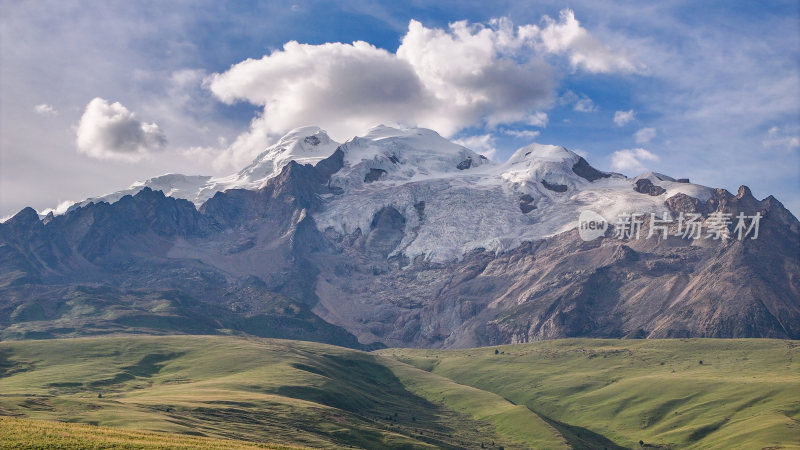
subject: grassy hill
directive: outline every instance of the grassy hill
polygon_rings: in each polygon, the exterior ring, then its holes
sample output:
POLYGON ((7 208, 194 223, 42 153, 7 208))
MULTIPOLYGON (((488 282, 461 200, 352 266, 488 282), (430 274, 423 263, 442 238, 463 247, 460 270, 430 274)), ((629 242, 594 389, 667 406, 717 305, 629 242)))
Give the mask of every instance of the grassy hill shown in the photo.
POLYGON ((35 448, 62 449, 87 448, 106 448, 139 450, 160 449, 193 449, 226 450, 265 449, 282 450, 299 449, 302 447, 292 447, 279 445, 259 444, 239 440, 206 438, 182 434, 126 430, 121 428, 103 427, 84 424, 24 419, 9 417, 0 417, 0 448, 30 449, 35 448))
POLYGON ((283 444, 293 446, 383 448, 639 448, 640 439, 645 447, 700 448, 799 448, 800 436, 800 342, 769 340, 567 340, 453 351, 390 349, 370 353, 310 342, 223 336, 126 336, 110 337, 0 342, 0 417, 0 447, 17 441, 51 446, 66 442, 117 443, 117 448, 144 448, 162 441, 166 447, 203 448, 245 448, 249 445, 283 444))
MULTIPOLYGON (((405 379, 414 379, 416 373, 425 378, 427 386, 446 381, 420 370, 374 354, 311 342, 212 336, 173 336, 165 337, 116 337, 0 342, 0 414, 174 433, 190 433, 207 437, 319 447, 352 446, 367 448, 479 448, 482 442, 513 448, 513 442, 502 439, 488 422, 454 410, 411 392, 391 368, 395 368, 405 379)), ((508 403, 493 394, 483 393, 498 402, 508 403)), ((477 390, 452 384, 456 390, 477 390)))
POLYGON ((466 385, 497 394, 534 412, 558 430, 574 448, 639 447, 639 440, 647 447, 682 448, 800 448, 800 342, 750 339, 610 340, 576 339, 453 351, 386 349, 379 353, 466 385))

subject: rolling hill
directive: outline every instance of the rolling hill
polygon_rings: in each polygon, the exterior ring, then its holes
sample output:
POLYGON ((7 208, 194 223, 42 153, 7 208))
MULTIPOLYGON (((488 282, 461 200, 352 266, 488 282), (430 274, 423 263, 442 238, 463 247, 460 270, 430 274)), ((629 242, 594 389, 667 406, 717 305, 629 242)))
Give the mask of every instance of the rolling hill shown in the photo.
MULTIPOLYGON (((236 440, 230 445, 273 444, 320 447, 402 448, 632 448, 641 444, 655 448, 796 448, 800 433, 800 346, 793 341, 728 339, 648 340, 557 340, 525 344, 457 350, 387 349, 371 353, 311 342, 220 336, 123 336, 0 342, 0 415, 27 419, 95 424, 106 433, 126 433, 136 430, 169 434, 163 439, 181 439, 188 434, 201 439, 236 440)), ((46 432, 42 440, 59 434, 46 432)), ((20 426, 6 421, 1 426, 20 426)))

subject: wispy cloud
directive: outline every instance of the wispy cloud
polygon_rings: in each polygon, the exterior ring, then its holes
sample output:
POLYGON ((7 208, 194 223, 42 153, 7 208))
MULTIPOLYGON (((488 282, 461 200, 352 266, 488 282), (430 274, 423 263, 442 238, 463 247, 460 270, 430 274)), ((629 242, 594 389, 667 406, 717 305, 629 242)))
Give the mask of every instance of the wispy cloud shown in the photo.
POLYGON ((34 111, 38 114, 44 116, 54 116, 58 115, 58 111, 51 105, 47 104, 39 104, 34 107, 34 111))
POLYGON ((567 105, 572 105, 574 111, 581 112, 594 112, 598 110, 598 107, 591 98, 584 94, 579 95, 569 89, 568 91, 561 96, 560 103, 567 105))
POLYGON ((633 109, 626 111, 616 111, 613 119, 614 123, 619 126, 623 126, 629 123, 635 119, 635 113, 633 109))
POLYGON ((534 139, 542 133, 538 130, 519 130, 505 129, 502 133, 521 139, 534 139))
POLYGON ((634 134, 634 138, 637 144, 643 144, 647 143, 651 141, 655 138, 656 134, 656 129, 652 128, 645 127, 640 129, 634 134))
POLYGON ((495 142, 494 136, 490 134, 486 134, 482 135, 476 135, 454 140, 452 141, 470 149, 491 159, 493 159, 496 153, 495 142))
POLYGON ((616 170, 624 172, 633 172, 640 173, 646 170, 646 164, 649 162, 657 162, 661 159, 657 155, 643 148, 636 148, 632 149, 625 149, 614 152, 611 156, 612 167, 616 170))

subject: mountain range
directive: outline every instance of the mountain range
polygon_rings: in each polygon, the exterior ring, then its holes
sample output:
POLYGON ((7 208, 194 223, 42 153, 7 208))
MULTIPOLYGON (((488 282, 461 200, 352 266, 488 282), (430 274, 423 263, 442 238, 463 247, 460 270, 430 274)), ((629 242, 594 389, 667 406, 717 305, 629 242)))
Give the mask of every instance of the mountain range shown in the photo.
POLYGON ((126 190, 76 203, 63 214, 42 216, 28 207, 0 225, 0 338, 15 339, 122 333, 167 334, 240 334, 310 340, 357 348, 404 347, 458 348, 570 337, 642 338, 691 337, 745 337, 800 338, 800 222, 773 196, 758 201, 744 185, 735 194, 651 172, 633 178, 597 170, 578 154, 559 146, 533 144, 520 148, 506 163, 498 163, 426 129, 379 126, 342 144, 315 126, 292 130, 238 173, 225 177, 166 175, 135 184, 126 190), (581 212, 593 211, 603 229, 591 240, 579 231, 581 212))

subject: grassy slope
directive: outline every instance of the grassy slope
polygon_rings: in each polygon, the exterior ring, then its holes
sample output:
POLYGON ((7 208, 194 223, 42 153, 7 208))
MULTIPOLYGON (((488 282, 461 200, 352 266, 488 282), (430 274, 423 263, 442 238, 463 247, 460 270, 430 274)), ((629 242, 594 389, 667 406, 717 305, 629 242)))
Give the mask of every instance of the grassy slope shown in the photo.
POLYGON ((548 449, 569 448, 563 436, 553 427, 526 407, 514 404, 496 394, 456 383, 451 380, 388 358, 384 362, 398 377, 410 391, 425 398, 443 405, 448 408, 468 415, 478 420, 489 423, 507 442, 506 447, 535 448, 544 448, 548 449))
POLYGON ((577 339, 453 351, 390 349, 377 352, 469 386, 495 393, 537 413, 559 429, 574 447, 611 446, 639 447, 639 439, 647 445, 680 448, 800 448, 800 342, 772 340, 599 340, 577 339))
MULTIPOLYGON (((488 421, 480 421, 410 392, 404 384, 413 385, 417 376, 428 380, 431 387, 447 380, 373 354, 310 342, 212 336, 172 336, 168 337, 122 337, 0 342, 0 415, 20 415, 28 418, 83 422, 98 425, 176 433, 195 433, 208 437, 324 447, 351 445, 368 448, 434 447, 445 448, 479 447, 482 442, 510 446, 488 421)), ((456 397, 469 398, 458 390, 473 390, 449 382, 456 397)), ((485 393, 497 403, 508 404, 495 396, 485 393)))
MULTIPOLYGON (((667 445, 677 448, 729 448, 800 447, 800 343, 770 340, 567 340, 508 346, 485 348, 451 351, 392 349, 369 353, 307 342, 213 336, 66 338, 61 340, 0 342, 0 415, 88 423, 110 440, 136 448, 142 438, 125 430, 138 429, 265 443, 332 447, 350 445, 369 448, 437 447, 538 448, 594 448, 637 447, 640 439, 650 446, 667 445)), ((83 426, 4 421, 0 427, 27 427, 57 443, 69 439, 87 439, 83 426)), ((190 436, 170 434, 151 437, 191 446, 190 436)), ((245 444, 227 441, 233 447, 245 444)))
POLYGON ((14 417, 0 417, 0 448, 14 448, 18 449, 31 448, 65 449, 84 448, 147 449, 198 449, 221 450, 237 450, 266 448, 278 450, 300 448, 265 444, 259 445, 243 441, 206 438, 186 435, 128 430, 117 428, 94 426, 83 424, 13 418, 14 417))

